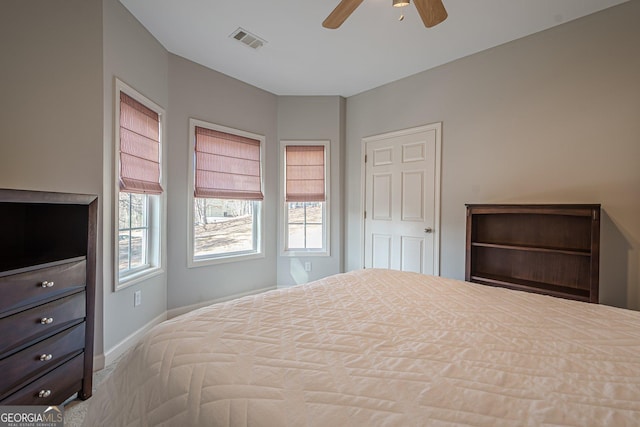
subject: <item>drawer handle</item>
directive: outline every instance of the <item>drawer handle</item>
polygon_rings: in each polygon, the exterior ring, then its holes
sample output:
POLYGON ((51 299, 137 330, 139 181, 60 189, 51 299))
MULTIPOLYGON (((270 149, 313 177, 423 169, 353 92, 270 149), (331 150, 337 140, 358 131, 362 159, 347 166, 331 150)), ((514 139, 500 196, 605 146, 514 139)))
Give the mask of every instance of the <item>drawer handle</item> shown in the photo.
POLYGON ((52 354, 42 354, 39 359, 41 361, 50 361, 52 358, 53 357, 52 354))
POLYGON ((49 288, 54 286, 55 282, 51 281, 52 282, 44 280, 46 281, 41 282, 41 286, 44 288, 49 288))
POLYGON ((52 390, 42 390, 38 393, 38 397, 41 398, 46 398, 50 396, 52 392, 50 391, 52 390))
POLYGON ((51 317, 43 317, 40 321, 41 324, 45 325, 53 323, 54 319, 51 317))

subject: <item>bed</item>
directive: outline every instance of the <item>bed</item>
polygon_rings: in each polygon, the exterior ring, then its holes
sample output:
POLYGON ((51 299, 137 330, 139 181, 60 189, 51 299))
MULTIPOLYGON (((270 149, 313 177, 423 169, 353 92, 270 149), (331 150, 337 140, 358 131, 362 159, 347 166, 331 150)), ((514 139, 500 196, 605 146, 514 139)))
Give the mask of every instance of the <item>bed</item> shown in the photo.
POLYGON ((640 426, 640 312, 487 286, 443 278, 396 271, 369 269, 337 275, 304 285, 246 297, 196 310, 158 325, 121 359, 116 368, 91 398, 85 422, 86 426, 453 426, 640 426))

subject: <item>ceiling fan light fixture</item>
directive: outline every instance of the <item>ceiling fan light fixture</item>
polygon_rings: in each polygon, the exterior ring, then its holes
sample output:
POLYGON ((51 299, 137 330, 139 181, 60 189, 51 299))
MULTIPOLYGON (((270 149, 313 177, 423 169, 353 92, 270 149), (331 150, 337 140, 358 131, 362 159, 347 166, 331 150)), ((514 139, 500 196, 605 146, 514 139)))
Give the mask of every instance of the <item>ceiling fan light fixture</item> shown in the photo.
MULTIPOLYGON (((443 0, 414 0, 415 7, 425 27, 430 28, 444 21, 448 15, 446 10, 443 4, 443 0)), ((323 27, 330 29, 338 29, 344 22, 358 7, 364 0, 340 0, 339 3, 322 23, 323 27)), ((392 0, 393 7, 403 7, 410 4, 410 0, 392 0)))

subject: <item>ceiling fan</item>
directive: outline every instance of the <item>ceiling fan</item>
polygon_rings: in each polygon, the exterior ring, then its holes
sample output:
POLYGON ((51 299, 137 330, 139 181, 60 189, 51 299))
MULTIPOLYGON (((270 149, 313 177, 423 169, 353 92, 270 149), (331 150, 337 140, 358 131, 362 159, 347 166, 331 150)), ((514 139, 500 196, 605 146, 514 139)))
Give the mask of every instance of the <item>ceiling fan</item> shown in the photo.
MULTIPOLYGON (((425 26, 429 28, 434 26, 440 23, 446 19, 448 15, 441 0, 414 0, 415 6, 425 26)), ((341 0, 339 4, 323 22, 323 27, 331 29, 335 29, 341 26, 344 21, 348 18, 364 0, 341 0)), ((393 0, 393 6, 400 7, 408 5, 410 0, 393 0)))

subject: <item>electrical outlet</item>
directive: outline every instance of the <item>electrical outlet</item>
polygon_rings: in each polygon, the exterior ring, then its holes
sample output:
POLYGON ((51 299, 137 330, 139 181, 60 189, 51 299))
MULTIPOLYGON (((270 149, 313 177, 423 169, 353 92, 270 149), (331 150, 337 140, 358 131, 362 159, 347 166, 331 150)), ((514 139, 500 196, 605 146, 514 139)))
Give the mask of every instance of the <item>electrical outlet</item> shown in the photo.
POLYGON ((134 307, 140 306, 141 304, 141 291, 139 290, 134 292, 134 307))
POLYGON ((304 263, 304 268, 305 272, 311 272, 312 268, 312 263, 308 261, 304 263))

